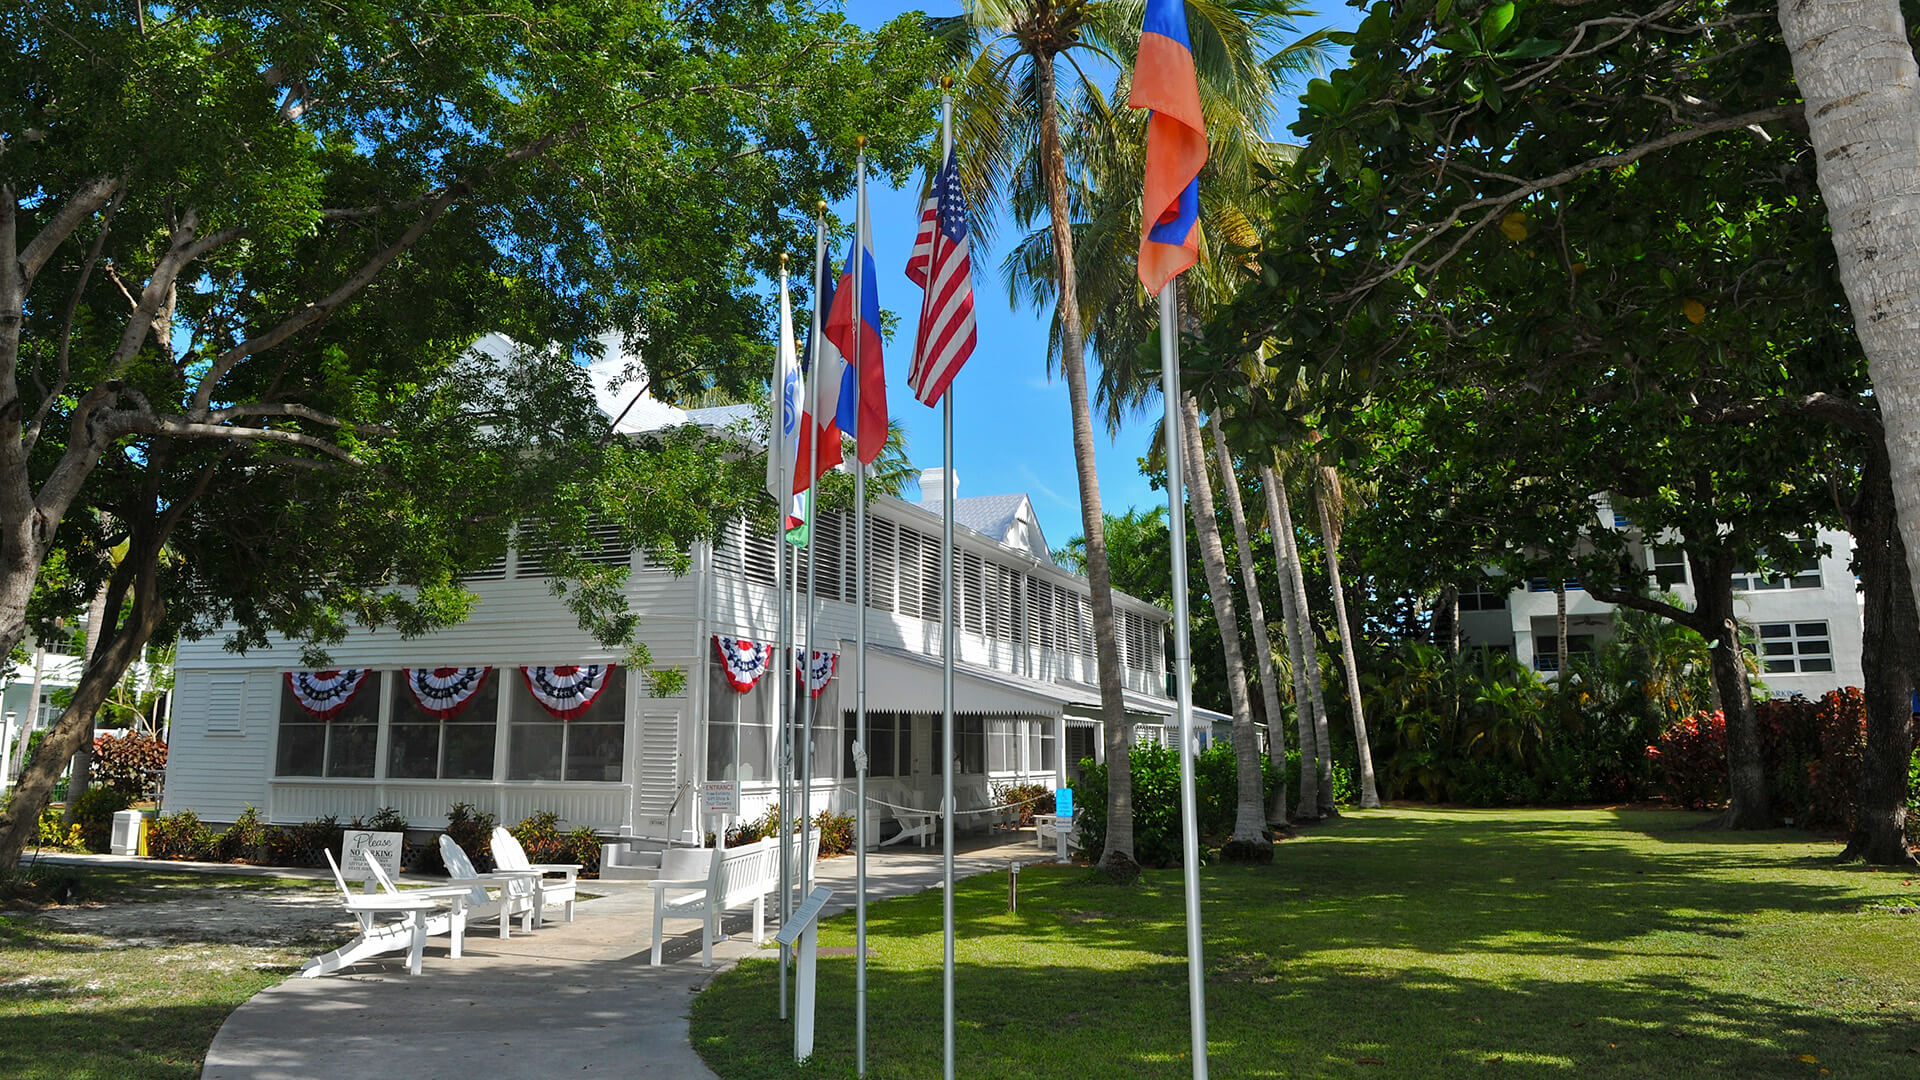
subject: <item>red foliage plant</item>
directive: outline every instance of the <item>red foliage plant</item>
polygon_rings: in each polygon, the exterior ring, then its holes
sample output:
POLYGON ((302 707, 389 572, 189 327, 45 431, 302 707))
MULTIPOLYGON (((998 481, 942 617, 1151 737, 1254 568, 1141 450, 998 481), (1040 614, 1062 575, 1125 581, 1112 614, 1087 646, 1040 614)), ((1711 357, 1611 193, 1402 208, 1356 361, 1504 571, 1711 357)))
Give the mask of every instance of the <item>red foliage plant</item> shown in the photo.
POLYGON ((157 793, 160 773, 164 771, 167 761, 167 743, 157 737, 135 733, 118 737, 102 735, 94 739, 92 773, 94 781, 136 800, 151 798, 157 793))
POLYGON ((1647 755, 1658 766, 1668 799, 1690 809, 1703 809, 1725 801, 1728 784, 1725 720, 1723 711, 1697 713, 1676 722, 1663 731, 1656 744, 1647 748, 1647 755))

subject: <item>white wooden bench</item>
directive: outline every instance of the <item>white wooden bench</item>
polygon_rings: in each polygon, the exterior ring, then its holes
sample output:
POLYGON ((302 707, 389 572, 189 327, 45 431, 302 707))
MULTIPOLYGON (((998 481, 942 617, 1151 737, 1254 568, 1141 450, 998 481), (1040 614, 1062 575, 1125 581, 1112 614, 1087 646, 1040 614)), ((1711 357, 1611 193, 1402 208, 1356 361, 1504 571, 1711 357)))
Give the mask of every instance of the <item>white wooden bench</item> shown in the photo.
POLYGON ((771 837, 754 843, 713 852, 706 879, 654 880, 651 963, 660 965, 663 946, 663 923, 666 918, 702 919, 702 967, 712 966, 712 946, 720 932, 720 923, 726 911, 752 904, 753 913, 753 939, 756 946, 764 942, 765 899, 779 884, 779 839, 771 837))

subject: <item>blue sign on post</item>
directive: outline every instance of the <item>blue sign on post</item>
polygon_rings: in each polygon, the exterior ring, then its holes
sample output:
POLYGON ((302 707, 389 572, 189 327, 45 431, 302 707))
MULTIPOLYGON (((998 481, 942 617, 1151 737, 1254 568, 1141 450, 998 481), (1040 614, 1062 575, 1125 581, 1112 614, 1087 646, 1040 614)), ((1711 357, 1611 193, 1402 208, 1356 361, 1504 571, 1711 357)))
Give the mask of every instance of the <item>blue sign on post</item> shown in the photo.
POLYGON ((1073 789, 1064 787, 1056 790, 1056 807, 1055 814, 1063 818, 1071 818, 1074 812, 1073 801, 1073 789))

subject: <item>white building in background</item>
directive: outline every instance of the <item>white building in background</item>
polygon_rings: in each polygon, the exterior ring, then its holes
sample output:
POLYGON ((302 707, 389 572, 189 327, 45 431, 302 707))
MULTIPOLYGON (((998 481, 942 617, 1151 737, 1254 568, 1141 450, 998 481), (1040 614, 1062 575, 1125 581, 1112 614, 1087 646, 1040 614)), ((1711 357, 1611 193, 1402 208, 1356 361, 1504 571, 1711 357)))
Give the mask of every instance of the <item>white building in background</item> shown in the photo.
MULTIPOLYGON (((1850 567, 1854 541, 1847 532, 1822 529, 1814 540, 1801 541, 1799 567, 1790 575, 1768 577, 1737 570, 1734 581, 1736 616, 1749 631, 1746 645, 1757 653, 1761 679, 1774 697, 1801 694, 1811 698, 1837 688, 1864 685, 1862 665, 1863 619, 1857 580, 1850 567)), ((1549 579, 1535 579, 1522 588, 1501 592, 1484 586, 1461 590, 1460 629, 1465 646, 1512 653, 1515 659, 1552 679, 1558 675, 1556 596, 1549 579)), ((1675 593, 1686 607, 1696 602, 1691 571, 1679 547, 1645 543, 1629 522, 1602 505, 1604 523, 1630 531, 1630 547, 1659 588, 1675 593)), ((1573 580, 1565 583, 1570 655, 1590 652, 1612 637, 1613 605, 1594 599, 1573 580)))
MULTIPOLYGON (((244 656, 226 652, 217 638, 180 644, 164 812, 192 810, 208 821, 231 822, 250 804, 273 822, 294 823, 334 814, 344 820, 394 806, 417 828, 438 828, 452 803, 471 803, 509 823, 541 809, 608 835, 688 837, 714 825, 699 813, 696 785, 708 780, 738 780, 746 818, 756 816, 774 799, 775 733, 770 675, 740 693, 727 676, 718 639, 770 642, 776 633, 775 536, 735 523, 717 543, 694 546, 691 571, 677 577, 611 540, 590 557, 631 567, 626 593, 652 657, 651 670, 634 672, 580 629, 535 558, 514 551, 469 582, 481 603, 462 625, 408 641, 390 632, 357 632, 329 651, 340 669, 366 671, 351 699, 322 720, 291 689, 299 652, 286 642, 244 656), (444 669, 447 682, 467 668, 487 669, 477 688, 452 716, 435 716, 409 685, 408 669, 444 669), (599 698, 564 720, 534 690, 541 677, 570 679, 592 666, 607 666, 599 698), (684 685, 653 681, 661 670, 684 672, 684 685)), ((954 767, 960 809, 985 806, 996 783, 1063 784, 1081 757, 1103 758, 1088 583, 1052 562, 1024 495, 956 502, 957 761, 940 760, 940 516, 921 505, 881 497, 869 510, 868 695, 870 795, 901 807, 937 806, 943 768, 954 767)), ((856 621, 851 518, 828 512, 815 524, 816 651, 834 653, 837 666, 816 700, 814 806, 851 813, 856 621)), ((1166 697, 1165 610, 1116 592, 1128 711, 1142 737, 1163 738, 1174 704, 1166 697)), ((724 429, 750 411, 742 408, 681 412, 650 402, 644 419, 622 421, 624 431, 686 421, 724 429)), ((896 831, 890 811, 878 810, 875 836, 896 831)))

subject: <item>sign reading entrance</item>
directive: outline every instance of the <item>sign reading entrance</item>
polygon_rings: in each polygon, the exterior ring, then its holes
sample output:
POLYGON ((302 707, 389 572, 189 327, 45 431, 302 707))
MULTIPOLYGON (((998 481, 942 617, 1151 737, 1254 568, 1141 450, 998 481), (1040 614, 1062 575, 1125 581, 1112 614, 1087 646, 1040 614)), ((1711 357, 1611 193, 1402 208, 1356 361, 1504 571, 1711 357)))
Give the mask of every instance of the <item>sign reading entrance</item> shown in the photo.
POLYGON ((375 879, 369 864, 369 860, 378 860, 380 866, 390 880, 398 877, 401 865, 401 856, 404 834, 399 832, 385 832, 362 830, 346 830, 343 837, 343 872, 346 877, 366 883, 375 879))
POLYGON ((734 781, 726 780, 709 780, 703 784, 703 809, 708 813, 738 815, 740 811, 738 787, 734 781))

